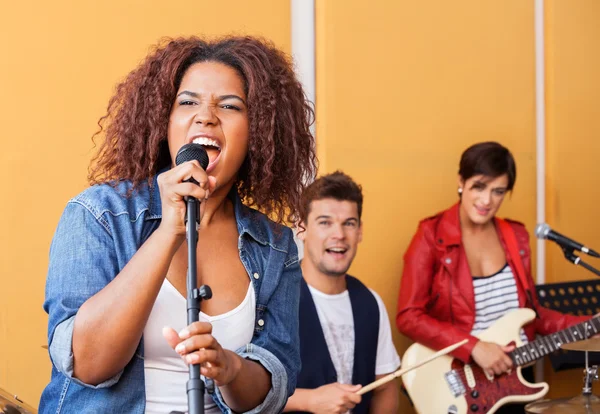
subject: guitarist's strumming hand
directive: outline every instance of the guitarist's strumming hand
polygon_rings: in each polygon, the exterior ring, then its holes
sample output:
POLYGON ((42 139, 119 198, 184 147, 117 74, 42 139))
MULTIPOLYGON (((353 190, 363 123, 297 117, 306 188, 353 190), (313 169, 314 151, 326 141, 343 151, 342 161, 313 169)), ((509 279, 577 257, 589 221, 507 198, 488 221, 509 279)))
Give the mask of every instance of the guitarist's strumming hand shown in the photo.
POLYGON ((331 383, 312 390, 308 399, 309 409, 310 413, 325 414, 343 414, 354 408, 362 400, 361 396, 355 393, 361 388, 361 385, 352 385, 336 383, 331 383))
POLYGON ((474 361, 489 375, 500 375, 510 370, 513 364, 507 353, 515 349, 515 346, 511 345, 507 346, 501 346, 492 342, 478 341, 472 351, 471 355, 474 361))

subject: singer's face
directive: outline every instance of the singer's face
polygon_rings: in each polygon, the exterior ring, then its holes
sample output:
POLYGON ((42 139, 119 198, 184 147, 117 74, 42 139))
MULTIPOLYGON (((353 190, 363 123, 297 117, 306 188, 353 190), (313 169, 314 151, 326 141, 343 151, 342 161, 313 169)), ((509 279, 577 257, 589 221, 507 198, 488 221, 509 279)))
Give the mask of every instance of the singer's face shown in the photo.
POLYGON ((248 114, 243 80, 235 69, 221 63, 208 61, 196 63, 189 67, 183 77, 170 114, 168 130, 168 140, 171 157, 174 163, 178 150, 185 144, 193 142, 203 145, 209 157, 209 164, 206 170, 208 174, 217 178, 217 188, 227 186, 235 182, 237 173, 245 158, 248 146, 248 114))
POLYGON ((459 176, 459 185, 463 190, 461 200, 461 218, 470 220, 473 224, 480 225, 488 223, 495 216, 505 197, 508 185, 508 177, 505 173, 504 175, 494 178, 488 176, 480 175, 474 176, 466 180, 462 180, 459 176))
POLYGON ((346 274, 357 252, 358 243, 362 240, 362 228, 358 215, 358 208, 355 202, 337 200, 328 198, 312 201, 306 223, 303 223, 305 230, 297 235, 304 243, 305 256, 303 260, 308 260, 311 266, 323 274, 329 276, 342 276, 346 274))

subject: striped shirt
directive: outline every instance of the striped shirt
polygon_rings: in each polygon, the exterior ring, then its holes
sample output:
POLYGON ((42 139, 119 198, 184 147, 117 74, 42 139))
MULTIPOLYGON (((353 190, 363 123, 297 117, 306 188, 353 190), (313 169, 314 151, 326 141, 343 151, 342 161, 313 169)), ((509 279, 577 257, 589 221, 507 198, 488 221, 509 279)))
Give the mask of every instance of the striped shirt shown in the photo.
MULTIPOLYGON (((471 334, 476 336, 493 325, 496 321, 507 313, 511 311, 519 308, 519 301, 516 283, 513 273, 509 265, 507 263, 503 269, 493 275, 484 277, 473 277, 474 294, 475 302, 475 322, 472 329, 471 334)), ((527 343, 528 341, 523 329, 521 329, 520 334, 523 343, 527 343)))

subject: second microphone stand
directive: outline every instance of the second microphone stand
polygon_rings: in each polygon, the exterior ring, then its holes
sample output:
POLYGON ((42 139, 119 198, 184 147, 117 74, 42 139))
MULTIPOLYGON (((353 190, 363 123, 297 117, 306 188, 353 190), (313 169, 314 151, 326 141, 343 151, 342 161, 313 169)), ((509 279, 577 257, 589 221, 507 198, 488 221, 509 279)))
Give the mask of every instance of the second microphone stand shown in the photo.
POLYGON ((574 254, 574 249, 567 247, 562 247, 565 258, 574 264, 582 267, 599 276, 600 276, 600 271, 597 269, 586 263, 578 256, 574 254))

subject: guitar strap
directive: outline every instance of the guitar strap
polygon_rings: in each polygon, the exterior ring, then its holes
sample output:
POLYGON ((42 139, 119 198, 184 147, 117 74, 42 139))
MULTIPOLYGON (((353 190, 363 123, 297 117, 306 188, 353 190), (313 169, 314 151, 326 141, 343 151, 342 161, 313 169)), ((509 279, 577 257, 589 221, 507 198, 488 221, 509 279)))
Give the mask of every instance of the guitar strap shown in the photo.
POLYGON ((533 299, 531 289, 532 288, 531 281, 527 276, 523 264, 523 262, 519 253, 519 246, 512 226, 505 220, 497 218, 497 223, 507 246, 509 255, 512 259, 518 277, 527 295, 527 300, 530 304, 531 308, 537 313, 533 299))

